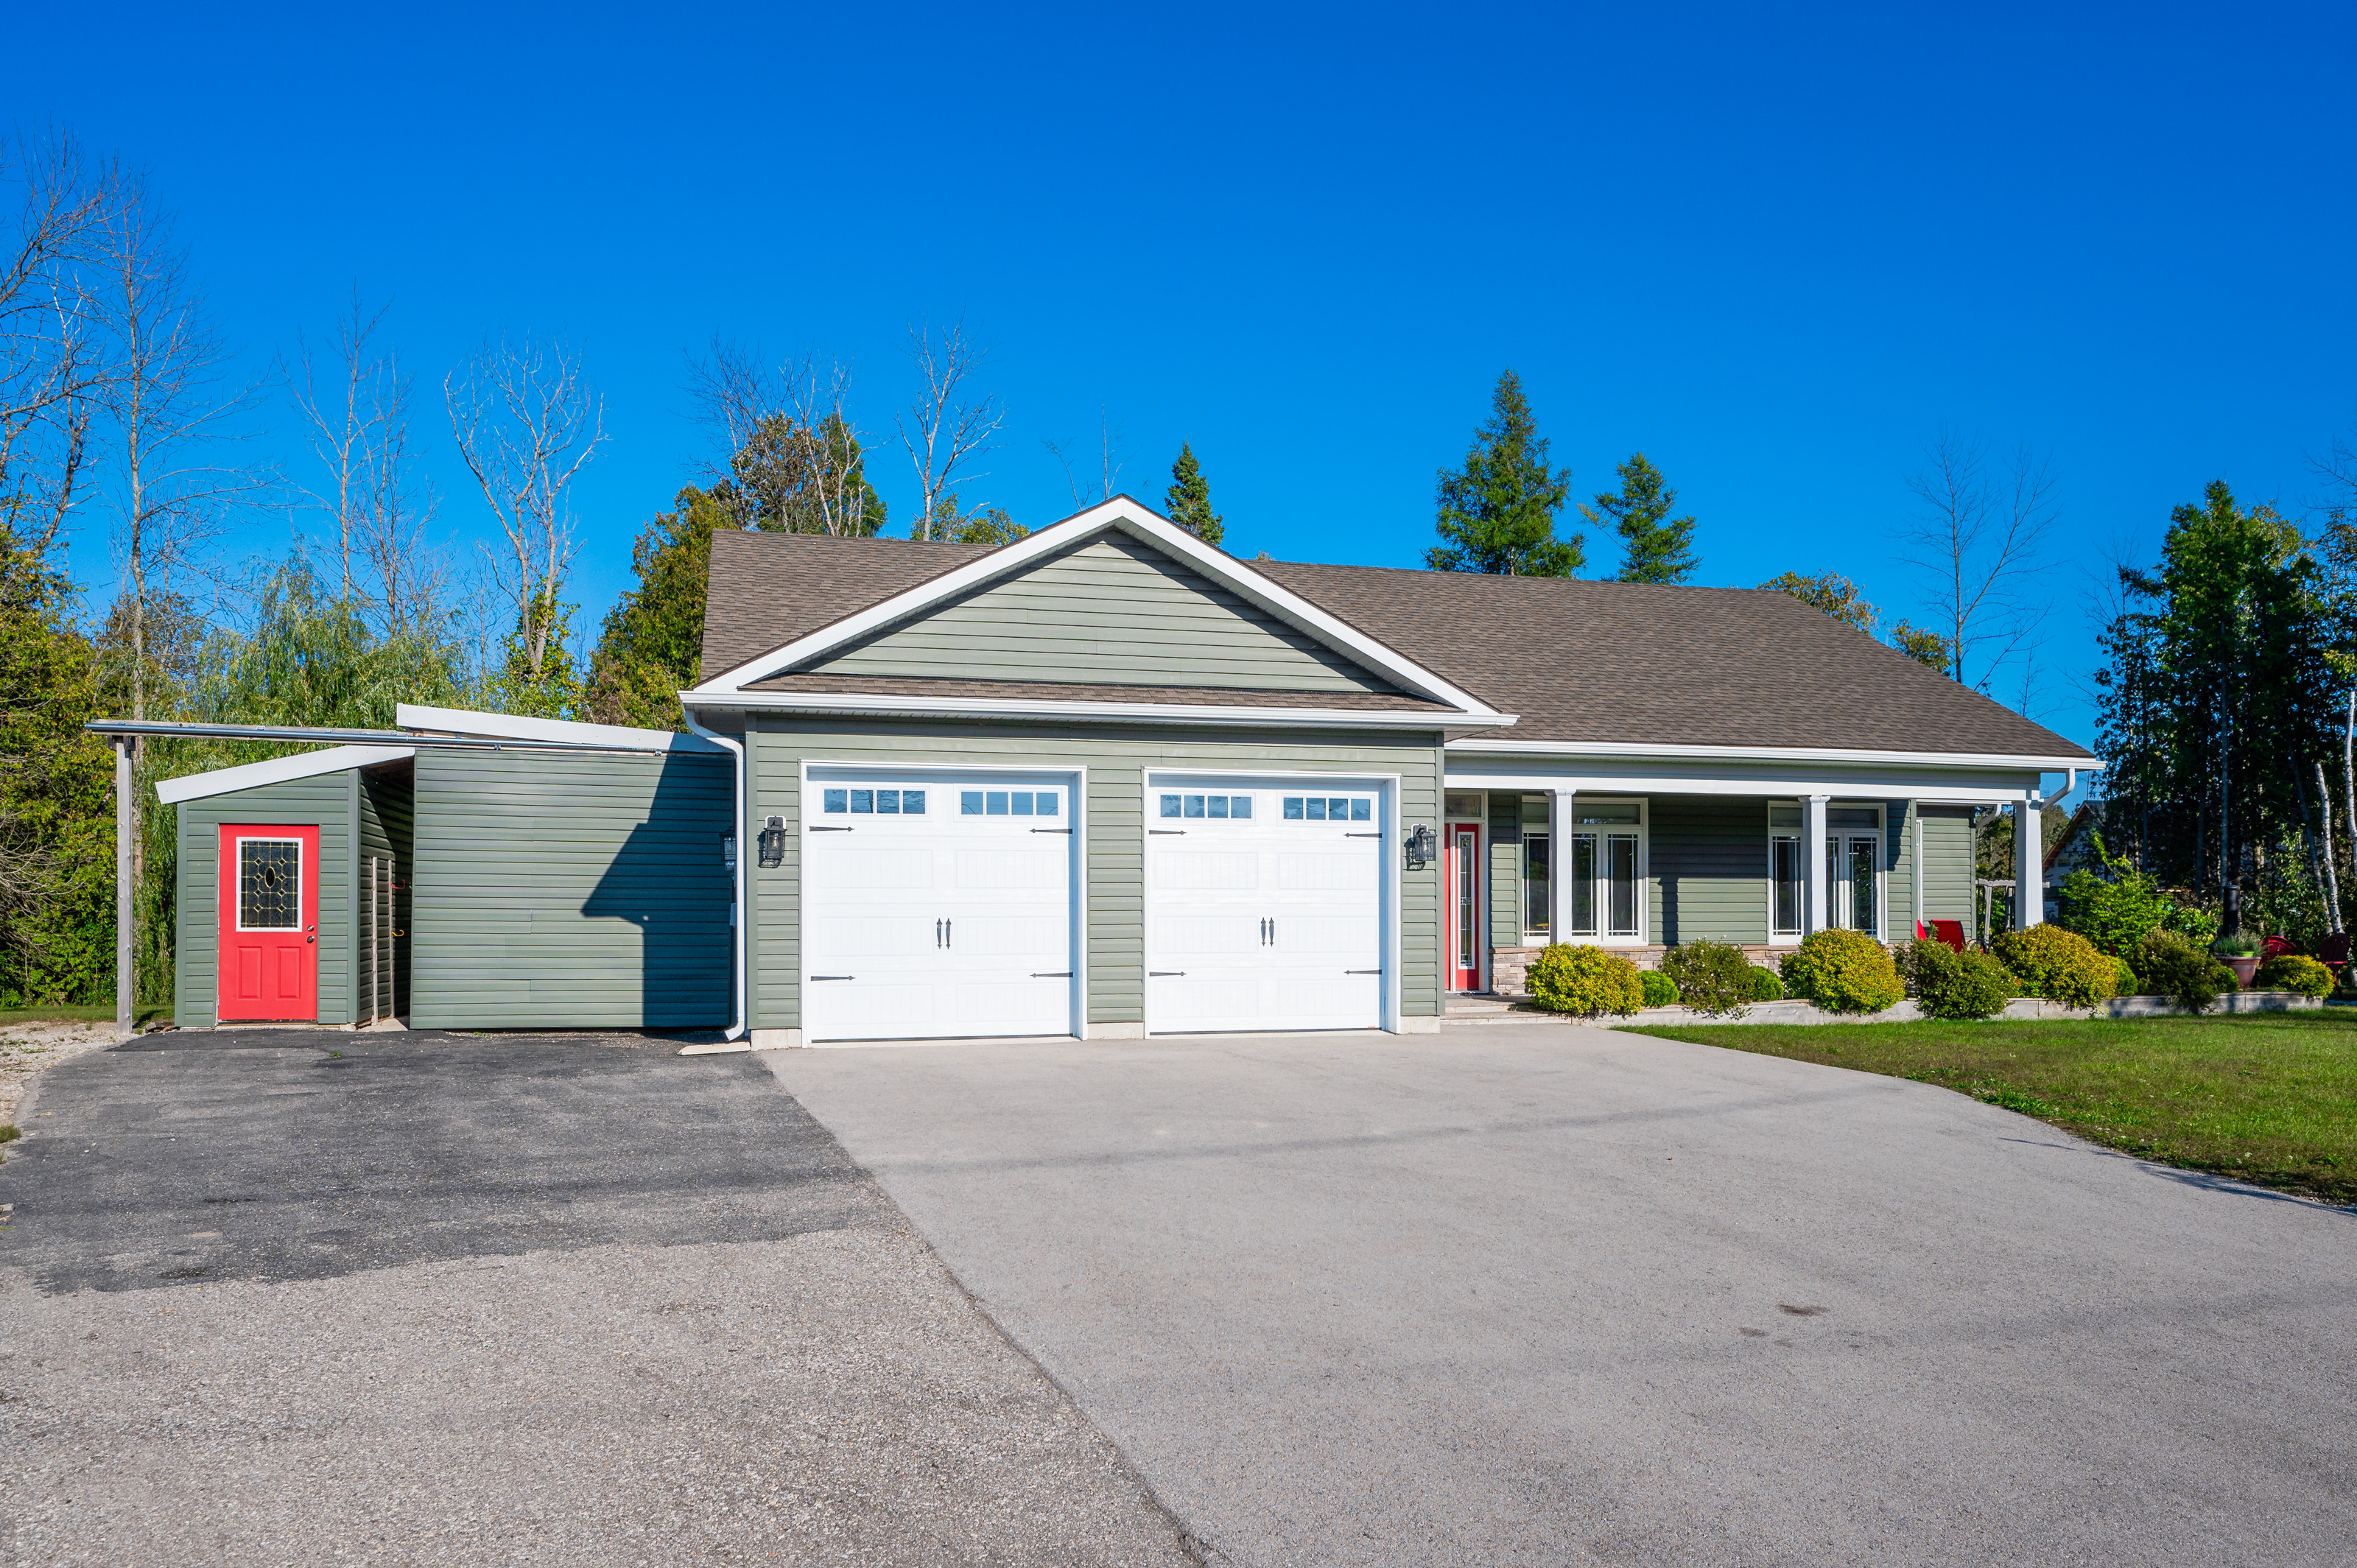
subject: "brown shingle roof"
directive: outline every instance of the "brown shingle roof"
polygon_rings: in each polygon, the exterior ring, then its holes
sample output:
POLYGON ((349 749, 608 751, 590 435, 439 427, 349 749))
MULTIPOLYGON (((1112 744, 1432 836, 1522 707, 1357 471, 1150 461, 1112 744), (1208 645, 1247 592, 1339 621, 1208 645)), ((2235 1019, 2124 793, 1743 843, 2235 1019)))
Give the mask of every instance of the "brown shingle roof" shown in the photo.
POLYGON ((1256 562, 1254 568, 1519 719, 1500 739, 1830 748, 2090 757, 2081 746, 1781 592, 1430 572, 1374 567, 1256 562))
MULTIPOLYGON (((1520 720, 1488 736, 1521 740, 1666 745, 1720 745, 2089 757, 2083 748, 1782 593, 1256 561, 1249 566, 1520 720)), ((702 667, 705 680, 974 560, 987 548, 878 539, 723 532, 714 535, 702 667)), ((858 691, 1202 703, 1298 703, 1304 694, 1061 683, 783 677, 755 689, 858 691)), ((1370 696, 1368 705, 1415 707, 1415 698, 1370 696)), ((1314 706, 1361 705, 1317 693, 1314 706)))

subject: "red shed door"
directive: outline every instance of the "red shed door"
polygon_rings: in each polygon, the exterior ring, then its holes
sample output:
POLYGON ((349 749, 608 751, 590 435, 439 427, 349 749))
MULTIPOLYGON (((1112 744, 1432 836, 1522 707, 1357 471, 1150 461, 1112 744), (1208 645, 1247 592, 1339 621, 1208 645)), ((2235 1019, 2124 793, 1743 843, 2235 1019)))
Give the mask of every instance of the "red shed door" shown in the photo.
POLYGON ((219 963, 217 1017, 221 1020, 310 1021, 317 1016, 317 906, 319 828, 315 826, 221 824, 218 865, 219 963))

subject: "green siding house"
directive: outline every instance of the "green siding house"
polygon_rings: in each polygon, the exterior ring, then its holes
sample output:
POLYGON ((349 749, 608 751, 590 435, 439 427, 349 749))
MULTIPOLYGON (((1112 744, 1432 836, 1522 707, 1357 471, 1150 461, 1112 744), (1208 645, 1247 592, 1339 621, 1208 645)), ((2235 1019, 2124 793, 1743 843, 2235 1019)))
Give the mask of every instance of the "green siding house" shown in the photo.
POLYGON ((319 1019, 492 1028, 716 1026, 754 1048, 866 1040, 1057 1036, 1098 1039, 1247 1029, 1434 1030, 1454 993, 1512 992, 1547 942, 1597 943, 1650 964, 1674 943, 1707 937, 1770 955, 1830 925, 1895 941, 1973 913, 1972 811, 2005 804, 2030 813, 2095 760, 2081 747, 1779 593, 1236 560, 1120 497, 1005 547, 729 532, 713 539, 701 679, 682 695, 693 736, 406 708, 393 742, 182 780, 182 1020, 203 1019, 235 972, 235 1014, 305 1004, 253 997, 303 956, 291 937, 243 923, 286 918, 270 886, 307 854, 323 863, 314 1002, 319 1019))

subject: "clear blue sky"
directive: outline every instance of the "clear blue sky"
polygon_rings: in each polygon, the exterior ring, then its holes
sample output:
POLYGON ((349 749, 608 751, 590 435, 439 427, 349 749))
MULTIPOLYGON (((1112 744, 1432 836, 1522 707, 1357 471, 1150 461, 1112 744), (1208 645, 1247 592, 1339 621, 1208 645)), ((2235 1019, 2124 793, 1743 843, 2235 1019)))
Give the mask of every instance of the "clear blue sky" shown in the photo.
MULTIPOLYGON (((850 360, 871 431, 908 393, 907 325, 961 317, 990 345, 1010 442, 967 492, 1037 526, 1071 510, 1049 438, 1093 450, 1102 409, 1122 440, 1122 488, 1157 503, 1180 440, 1195 444, 1239 554, 1415 565, 1430 539, 1434 470, 1459 459, 1501 367, 1515 367, 1579 494, 1609 488, 1614 463, 1643 449, 1699 515, 1704 582, 1749 585, 1785 569, 1847 571, 1892 612, 1912 609, 1916 585, 1890 552, 1922 446, 1943 424, 2051 454, 2065 510, 2036 714, 2087 740, 2085 571, 2115 539, 2154 544, 2170 510, 2212 478, 2294 508, 2315 490, 2306 458, 2357 427, 2357 210, 2348 69, 2357 51, 2352 8, 1693 8, 873 7, 52 7, 11 18, 0 86, 19 125, 54 123, 148 168, 223 324, 255 368, 328 322, 352 288, 393 304, 389 336, 420 380, 420 425, 454 532, 488 525, 439 418, 438 379, 487 331, 562 333, 586 354, 614 436, 583 481, 578 595, 590 629, 628 576, 628 542, 707 454, 681 392, 683 354, 715 334, 850 360)), ((903 458, 881 452, 871 469, 901 532, 911 489, 903 458)), ((102 537, 74 551, 94 599, 106 592, 102 537)), ((249 549, 282 543, 284 519, 257 523, 249 549)))

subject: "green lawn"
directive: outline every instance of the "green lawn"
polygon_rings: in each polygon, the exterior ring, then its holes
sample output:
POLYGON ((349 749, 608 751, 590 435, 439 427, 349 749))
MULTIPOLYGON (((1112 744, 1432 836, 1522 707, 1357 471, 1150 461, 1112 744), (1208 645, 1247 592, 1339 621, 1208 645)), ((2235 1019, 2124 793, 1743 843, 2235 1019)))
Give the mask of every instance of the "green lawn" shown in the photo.
MULTIPOLYGON (((0 1010, 0 1026, 31 1022, 87 1021, 109 1021, 116 1016, 114 1006, 110 1004, 100 1005, 53 1004, 18 1010, 0 1010)), ((167 1004, 143 1004, 135 1009, 135 1018, 140 1027, 157 1020, 169 1021, 173 1011, 167 1004)))
POLYGON ((2357 1204, 2357 1008, 2229 1016, 2088 1021, 1658 1026, 1632 1032, 1891 1075, 1948 1087, 2059 1126, 2098 1144, 2158 1162, 2225 1176, 2340 1204, 2357 1204))

